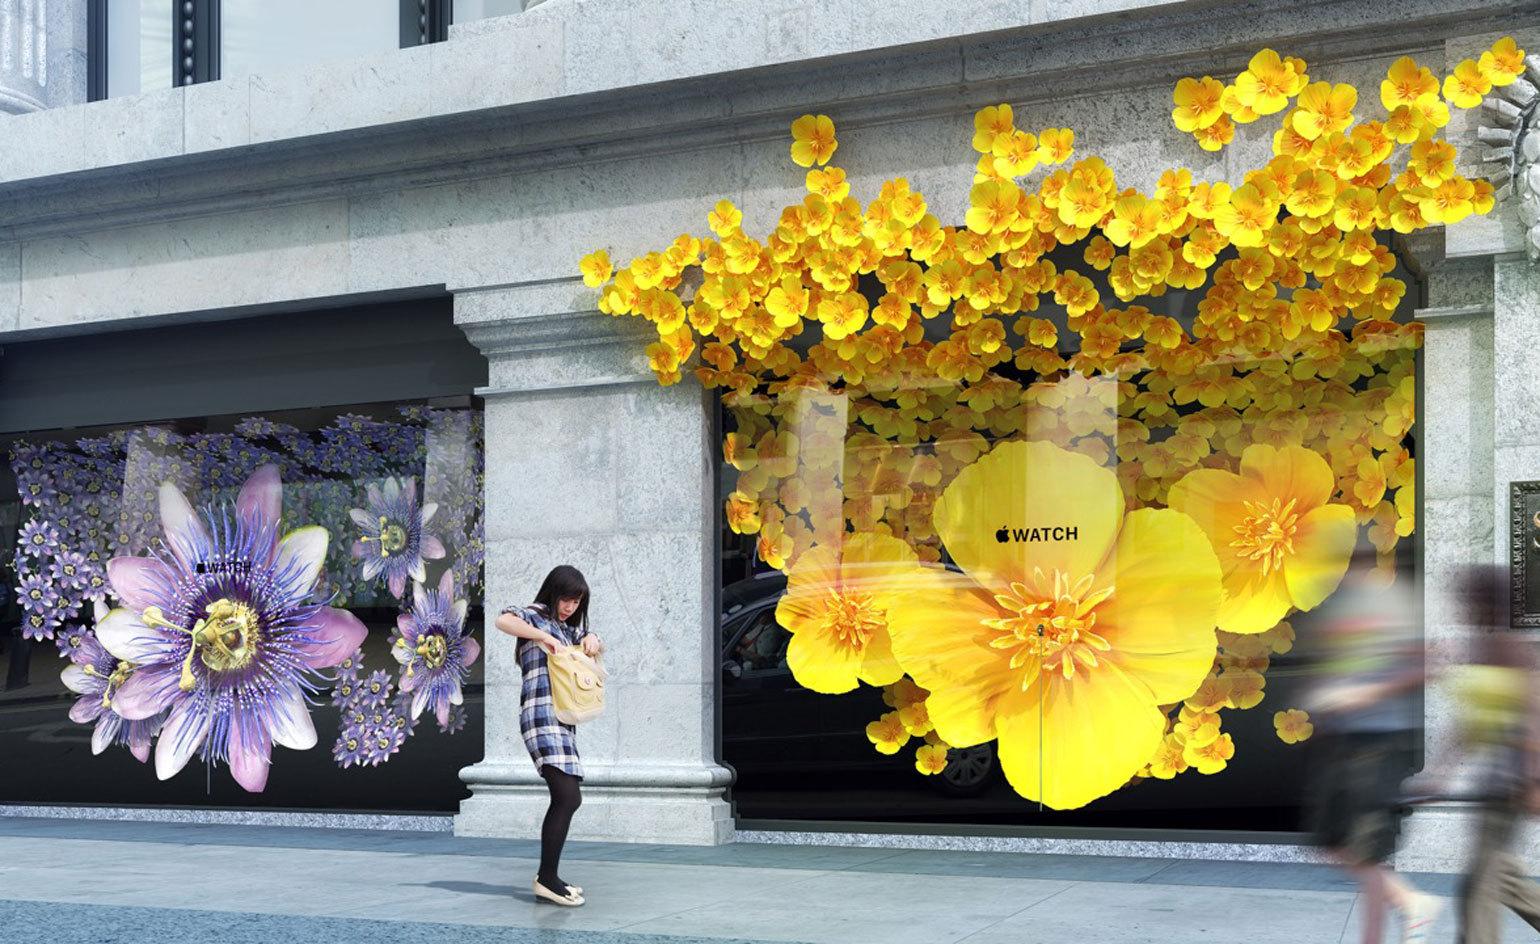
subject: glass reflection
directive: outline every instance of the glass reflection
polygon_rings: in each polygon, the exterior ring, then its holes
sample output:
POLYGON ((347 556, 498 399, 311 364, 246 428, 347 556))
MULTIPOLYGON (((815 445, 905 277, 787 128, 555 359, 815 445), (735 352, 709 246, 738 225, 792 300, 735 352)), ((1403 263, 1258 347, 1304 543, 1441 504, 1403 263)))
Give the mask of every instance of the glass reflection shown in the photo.
POLYGON ((114 97, 172 87, 173 57, 172 53, 173 5, 162 0, 115 0, 107 6, 107 49, 108 95, 114 97))

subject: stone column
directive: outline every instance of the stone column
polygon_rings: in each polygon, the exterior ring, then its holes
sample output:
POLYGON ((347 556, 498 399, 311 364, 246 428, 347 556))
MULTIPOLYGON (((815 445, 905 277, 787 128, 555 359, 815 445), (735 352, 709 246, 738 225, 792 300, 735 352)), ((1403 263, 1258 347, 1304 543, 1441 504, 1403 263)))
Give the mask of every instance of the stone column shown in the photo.
POLYGON ((49 52, 48 14, 55 11, 46 0, 0 0, 0 112, 19 114, 46 108, 49 52))
MULTIPOLYGON (((1463 656, 1465 637, 1461 611, 1450 590, 1462 567, 1491 560, 1497 514, 1494 504, 1494 322, 1491 258, 1443 259, 1443 233, 1436 231, 1415 236, 1402 253, 1428 282, 1428 304, 1415 314, 1427 326, 1421 368, 1421 424, 1417 442, 1421 493, 1419 533, 1423 549, 1423 611, 1425 638, 1437 661, 1463 656)), ((1396 866, 1409 871, 1459 871, 1470 824, 1462 804, 1436 804, 1417 808, 1407 823, 1396 866)), ((1435 684, 1424 690, 1424 746, 1427 765, 1446 777, 1459 746, 1456 728, 1457 711, 1445 689, 1435 684)))
POLYGON ((712 449, 707 396, 691 380, 662 389, 648 371, 642 351, 653 329, 645 323, 592 312, 592 293, 575 280, 456 293, 455 321, 489 359, 489 388, 479 391, 485 400, 487 637, 485 759, 460 773, 473 792, 455 820, 458 835, 536 837, 548 798, 518 732, 519 686, 513 641, 490 626, 502 605, 529 603, 549 568, 567 562, 584 572, 592 590, 590 624, 609 647, 606 713, 579 730, 578 743, 586 771, 583 804, 571 832, 578 839, 711 844, 731 840, 733 820, 722 794, 732 775, 715 761, 714 680, 718 668, 712 449))

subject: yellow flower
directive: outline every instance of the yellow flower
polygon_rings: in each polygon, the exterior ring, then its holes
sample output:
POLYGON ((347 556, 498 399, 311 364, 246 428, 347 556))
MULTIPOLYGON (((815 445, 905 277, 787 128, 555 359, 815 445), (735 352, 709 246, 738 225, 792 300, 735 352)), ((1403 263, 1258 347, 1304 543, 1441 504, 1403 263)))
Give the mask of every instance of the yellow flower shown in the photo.
POLYGON ((913 736, 922 737, 932 730, 934 726, 929 718, 924 699, 920 699, 908 703, 899 709, 900 719, 907 731, 913 736))
POLYGON ((1403 56, 1394 63, 1387 72, 1387 78, 1380 83, 1381 102, 1389 113, 1404 106, 1411 106, 1425 97, 1436 96, 1440 90, 1438 80, 1428 68, 1420 67, 1410 56, 1403 56))
POLYGON ((1460 108, 1472 108, 1480 104, 1483 98, 1491 91, 1492 83, 1490 78, 1483 74, 1476 61, 1466 59, 1459 63, 1451 74, 1444 79, 1442 88, 1444 97, 1450 104, 1460 108))
POLYGON ((1047 164, 1060 164, 1069 159, 1073 152, 1074 133, 1072 129, 1047 128, 1038 135, 1038 152, 1041 162, 1047 164))
POLYGON ((1226 672, 1222 678, 1228 691, 1228 700, 1230 707, 1243 710, 1253 708, 1263 700, 1265 677, 1257 671, 1243 670, 1235 672, 1226 672))
POLYGON ((1190 133, 1210 126, 1222 116, 1221 99, 1224 89, 1224 84, 1209 75, 1200 79, 1184 78, 1178 81, 1173 92, 1174 109, 1171 117, 1178 130, 1190 133))
POLYGON ((1471 181, 1463 178, 1455 178, 1441 182, 1419 204, 1423 218, 1431 224, 1452 224, 1464 219, 1474 212, 1475 187, 1471 181))
POLYGON ((947 765, 948 748, 943 744, 932 745, 928 743, 918 748, 916 754, 916 768, 920 773, 928 776, 941 773, 947 765))
POLYGON ((934 503, 935 529, 964 575, 922 570, 888 617, 894 652, 909 675, 931 692, 925 705, 938 733, 949 745, 970 746, 998 738, 998 757, 1016 792, 1058 809, 1077 808, 1120 787, 1153 757, 1166 728, 1160 706, 1182 700, 1195 690, 1211 666, 1217 648, 1212 627, 1220 596, 1218 563, 1197 525, 1167 508, 1126 511, 1115 473, 1092 460, 1049 443, 1011 441, 962 469, 934 503), (1048 528, 1041 541, 1012 541, 1012 529, 1048 528))
POLYGON ((777 327, 788 328, 798 323, 806 313, 809 305, 810 294, 794 275, 785 275, 780 281, 766 296, 764 306, 774 319, 777 327))
POLYGON ((599 287, 609 280, 613 272, 613 266, 607 250, 600 249, 580 259, 580 269, 585 284, 589 287, 599 287))
POLYGON ((1297 109, 1293 114, 1291 123, 1296 131, 1306 139, 1314 140, 1323 135, 1343 131, 1352 123, 1353 117, 1352 111, 1357 101, 1357 91, 1352 85, 1318 82, 1310 85, 1300 94, 1297 109))
POLYGON ((727 499, 726 510, 728 524, 735 534, 748 534, 757 533, 761 524, 759 505, 755 499, 735 490, 727 499))
POLYGON ((1012 106, 1006 104, 982 107, 974 116, 974 125, 975 131, 972 143, 974 149, 981 154, 992 154, 997 141, 1015 131, 1012 106))
POLYGON ((871 722, 866 726, 866 735, 880 753, 889 755, 896 754, 909 740, 910 736, 904 728, 898 717, 898 712, 890 711, 881 716, 879 720, 871 722))
POLYGON ((1289 97, 1294 91, 1298 75, 1292 66, 1281 58, 1278 53, 1270 49, 1263 49, 1253 56, 1246 71, 1242 72, 1235 81, 1236 96, 1241 103, 1262 115, 1274 114, 1286 107, 1289 97))
POLYGON ((1149 774, 1158 779, 1169 780, 1186 771, 1189 767, 1184 755, 1184 745, 1178 738, 1169 736, 1162 740, 1154 756, 1149 763, 1149 774))
POLYGON ((1183 756, 1189 765, 1206 775, 1215 774, 1225 769, 1229 760, 1234 757, 1234 745, 1230 734, 1223 734, 1204 745, 1186 744, 1183 756))
POLYGON ((788 665, 799 685, 820 693, 837 694, 853 690, 860 680, 876 686, 896 683, 902 674, 891 650, 888 623, 894 602, 912 583, 908 575, 918 560, 907 542, 882 534, 862 533, 849 536, 838 544, 817 544, 800 555, 788 576, 787 590, 777 606, 776 618, 793 635, 787 651, 788 665))
POLYGON ((713 210, 708 216, 708 224, 713 233, 720 237, 725 237, 739 229, 743 216, 742 212, 729 200, 724 199, 719 201, 713 210))
POLYGON ((837 166, 824 169, 814 169, 807 172, 805 183, 808 191, 819 195, 831 202, 837 203, 842 201, 850 194, 850 185, 845 171, 837 166))
POLYGON ((1239 475, 1224 469, 1200 469, 1189 472, 1170 488, 1168 506, 1191 516, 1210 537, 1223 569, 1225 597, 1218 616, 1219 628, 1233 633, 1261 633, 1273 627, 1292 608, 1310 611, 1334 591, 1344 575, 1356 537, 1355 513, 1348 505, 1328 503, 1336 483, 1331 468, 1319 454, 1305 447, 1252 444, 1242 452, 1239 475))
POLYGON ((1267 233, 1277 220, 1277 203, 1263 195, 1256 185, 1249 183, 1231 192, 1229 201, 1217 207, 1214 217, 1214 227, 1237 247, 1249 247, 1260 246, 1264 243, 1267 233))
POLYGON ((965 216, 966 227, 973 232, 984 234, 1003 232, 1017 221, 1024 194, 1016 184, 1008 180, 988 180, 974 185, 970 193, 970 204, 965 216))
POLYGON ((1221 116, 1218 120, 1194 133, 1200 148, 1209 151, 1218 151, 1233 141, 1235 132, 1234 124, 1229 116, 1221 116))
POLYGON ((834 123, 827 115, 804 115, 793 122, 791 128, 794 141, 791 147, 791 159, 801 167, 826 164, 837 148, 834 123))
POLYGON ((1505 36, 1496 41, 1490 50, 1482 53, 1478 62, 1478 67, 1483 75, 1495 86, 1504 86, 1512 83, 1524 70, 1525 52, 1517 47, 1513 37, 1505 36))
POLYGON ((1275 713, 1273 721, 1277 735, 1285 744, 1301 743, 1311 737, 1314 729, 1307 712, 1299 709, 1289 709, 1275 713))

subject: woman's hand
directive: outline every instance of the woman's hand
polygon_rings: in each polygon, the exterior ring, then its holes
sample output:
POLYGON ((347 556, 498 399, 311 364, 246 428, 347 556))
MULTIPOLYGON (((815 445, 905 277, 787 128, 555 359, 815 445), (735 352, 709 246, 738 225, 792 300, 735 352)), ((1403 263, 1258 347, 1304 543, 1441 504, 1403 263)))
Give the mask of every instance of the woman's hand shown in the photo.
POLYGON ((595 657, 602 653, 604 649, 603 643, 597 636, 590 633, 582 639, 582 651, 590 657, 595 657))
POLYGON ((550 634, 545 634, 544 638, 539 640, 539 645, 550 655, 556 654, 564 645, 562 641, 550 634))

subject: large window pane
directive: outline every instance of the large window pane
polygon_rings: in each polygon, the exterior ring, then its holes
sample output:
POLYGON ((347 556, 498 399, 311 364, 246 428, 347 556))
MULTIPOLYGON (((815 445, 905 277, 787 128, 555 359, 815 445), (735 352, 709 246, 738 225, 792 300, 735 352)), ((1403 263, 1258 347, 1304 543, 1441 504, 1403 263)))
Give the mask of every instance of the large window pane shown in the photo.
POLYGON ((523 0, 455 0, 453 7, 453 21, 459 23, 523 12, 524 6, 523 0))
POLYGON ((481 413, 467 402, 451 406, 395 402, 0 435, 0 754, 6 758, 0 802, 303 807, 390 810, 452 810, 466 792, 456 773, 481 755, 482 660, 469 634, 481 623, 481 413), (125 719, 112 707, 122 685, 163 672, 187 680, 164 690, 183 710, 208 713, 213 726, 177 776, 162 782, 148 757, 164 743, 168 706, 150 717, 125 719), (236 770, 227 731, 245 706, 283 690, 296 730, 316 729, 313 748, 274 747, 270 771, 260 783, 236 770), (107 625, 147 618, 162 648, 128 662, 107 625), (250 682, 257 675, 288 680, 264 690, 250 682), (152 574, 154 587, 132 583, 128 574, 152 574), (358 646, 344 663, 338 640, 358 646))
POLYGON ((164 0, 115 0, 107 6, 107 50, 108 96, 117 96, 170 87, 172 83, 172 4, 164 0))
POLYGON ((222 44, 221 75, 226 77, 241 73, 288 69, 308 64, 370 54, 400 48, 400 9, 398 0, 329 0, 321 4, 308 0, 223 0, 221 18, 222 44))

